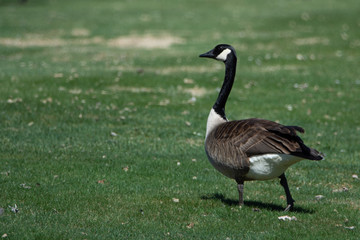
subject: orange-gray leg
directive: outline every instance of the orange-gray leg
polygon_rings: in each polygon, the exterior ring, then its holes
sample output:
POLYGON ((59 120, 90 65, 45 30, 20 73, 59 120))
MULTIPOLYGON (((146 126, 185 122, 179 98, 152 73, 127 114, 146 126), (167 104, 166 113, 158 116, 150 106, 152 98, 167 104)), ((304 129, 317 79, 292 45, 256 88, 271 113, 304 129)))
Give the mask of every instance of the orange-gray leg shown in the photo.
POLYGON ((237 184, 237 186, 239 194, 239 206, 243 206, 244 204, 243 198, 244 184, 244 180, 242 179, 238 180, 236 180, 237 184))

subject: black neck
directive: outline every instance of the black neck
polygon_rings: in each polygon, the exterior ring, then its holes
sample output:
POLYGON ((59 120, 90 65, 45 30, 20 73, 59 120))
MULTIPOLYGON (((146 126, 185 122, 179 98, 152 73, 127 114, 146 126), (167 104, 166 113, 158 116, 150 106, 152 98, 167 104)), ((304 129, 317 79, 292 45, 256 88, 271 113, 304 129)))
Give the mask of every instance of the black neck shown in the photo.
POLYGON ((235 55, 231 55, 229 54, 227 59, 225 63, 225 76, 224 81, 217 99, 213 107, 213 108, 217 114, 218 113, 222 118, 226 119, 225 112, 225 106, 229 95, 233 85, 236 72, 236 67, 237 59, 235 55))

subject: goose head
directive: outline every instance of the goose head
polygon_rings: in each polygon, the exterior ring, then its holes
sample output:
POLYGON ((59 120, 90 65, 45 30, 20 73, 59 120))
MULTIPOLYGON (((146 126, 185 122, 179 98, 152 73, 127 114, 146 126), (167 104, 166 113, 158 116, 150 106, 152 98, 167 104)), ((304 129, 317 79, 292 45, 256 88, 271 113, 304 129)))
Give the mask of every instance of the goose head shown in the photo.
POLYGON ((231 45, 225 44, 219 44, 213 49, 207 52, 200 55, 198 56, 200 57, 211 58, 216 60, 221 61, 225 63, 230 59, 236 59, 236 54, 235 50, 231 45))

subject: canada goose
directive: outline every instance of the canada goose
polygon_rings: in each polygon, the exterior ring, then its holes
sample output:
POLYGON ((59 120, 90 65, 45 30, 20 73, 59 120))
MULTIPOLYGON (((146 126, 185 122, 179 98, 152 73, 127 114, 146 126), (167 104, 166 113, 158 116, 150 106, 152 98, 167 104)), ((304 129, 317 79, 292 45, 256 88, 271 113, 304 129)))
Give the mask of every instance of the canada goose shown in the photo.
POLYGON ((225 63, 225 76, 224 81, 217 99, 211 110, 207 120, 205 143, 205 150, 211 164, 219 171, 226 176, 236 180, 239 194, 239 206, 244 204, 243 199, 244 181, 259 180, 267 180, 279 177, 280 183, 284 189, 286 194, 287 204, 285 211, 291 210, 294 204, 294 200, 291 195, 284 172, 290 166, 304 159, 315 160, 323 160, 323 154, 314 149, 306 146, 296 132, 304 133, 304 129, 297 126, 285 126, 272 121, 254 118, 234 121, 228 121, 225 114, 225 105, 230 92, 232 88, 235 76, 237 59, 235 50, 232 46, 225 44, 219 44, 213 49, 199 56, 200 57, 212 58, 221 61, 225 63))

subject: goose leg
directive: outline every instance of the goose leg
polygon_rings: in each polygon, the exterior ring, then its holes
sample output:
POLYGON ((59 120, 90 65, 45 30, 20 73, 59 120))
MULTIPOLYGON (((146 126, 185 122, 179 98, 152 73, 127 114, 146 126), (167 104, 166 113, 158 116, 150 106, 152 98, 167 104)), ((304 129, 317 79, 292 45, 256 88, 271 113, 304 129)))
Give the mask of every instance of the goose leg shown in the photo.
POLYGON ((241 180, 236 180, 237 184, 237 186, 239 194, 239 205, 240 207, 244 205, 243 198, 244 184, 244 180, 240 179, 241 180))
POLYGON ((287 203, 288 204, 284 211, 286 212, 287 211, 291 210, 293 208, 295 200, 292 197, 290 193, 290 191, 288 185, 287 180, 284 173, 283 174, 279 176, 280 180, 280 183, 283 187, 285 191, 287 203))

